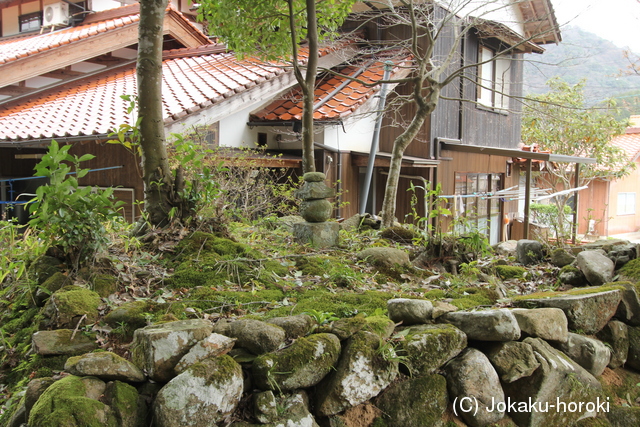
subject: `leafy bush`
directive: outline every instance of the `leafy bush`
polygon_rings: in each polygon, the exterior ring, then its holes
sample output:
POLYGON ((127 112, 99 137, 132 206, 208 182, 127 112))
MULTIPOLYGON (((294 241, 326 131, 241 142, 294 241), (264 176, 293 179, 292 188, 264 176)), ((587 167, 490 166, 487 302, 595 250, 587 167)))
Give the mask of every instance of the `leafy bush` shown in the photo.
POLYGON ((264 149, 258 148, 253 149, 249 148, 232 149, 219 147, 209 148, 201 131, 196 131, 185 136, 174 134, 173 156, 171 160, 173 169, 181 171, 184 182, 181 198, 191 202, 196 217, 205 218, 225 218, 235 221, 252 221, 272 215, 282 216, 297 213, 298 203, 292 192, 298 187, 296 181, 287 168, 281 167, 267 167, 263 165, 263 159, 278 162, 278 156, 270 156, 264 149))
POLYGON ((47 245, 59 247, 74 268, 78 268, 79 263, 92 260, 98 250, 107 245, 104 222, 117 216, 117 209, 121 203, 113 200, 113 189, 101 190, 90 187, 80 187, 77 181, 88 173, 90 169, 80 169, 79 164, 84 161, 92 159, 94 156, 86 154, 79 158, 69 153, 70 145, 60 147, 54 139, 47 153, 35 167, 36 175, 48 178, 49 183, 38 188, 29 209, 32 216, 28 225, 40 232, 40 236, 47 245))

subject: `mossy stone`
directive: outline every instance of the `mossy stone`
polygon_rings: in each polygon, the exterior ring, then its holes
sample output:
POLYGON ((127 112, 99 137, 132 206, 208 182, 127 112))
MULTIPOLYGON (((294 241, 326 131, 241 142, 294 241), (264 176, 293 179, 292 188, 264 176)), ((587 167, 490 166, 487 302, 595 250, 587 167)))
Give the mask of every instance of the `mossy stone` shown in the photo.
POLYGON ((139 300, 125 303, 109 313, 105 316, 104 321, 113 328, 123 325, 122 324, 128 325, 132 329, 137 329, 146 326, 147 323, 146 318, 146 314, 150 308, 150 303, 147 301, 139 300))
POLYGON ((381 233, 379 237, 396 242, 406 244, 410 243, 418 236, 415 232, 407 228, 400 226, 393 226, 384 229, 381 233))
POLYGON ((71 279, 66 275, 60 272, 56 272, 41 284, 40 287, 47 291, 50 295, 65 286, 71 285, 72 283, 71 279))
POLYGON ((331 333, 337 336, 341 341, 346 339, 350 337, 357 332, 363 329, 368 322, 362 317, 352 317, 350 318, 345 318, 334 321, 331 325, 329 329, 331 333))
POLYGON ((631 260, 622 267, 619 271, 620 274, 625 277, 636 282, 640 281, 640 257, 635 259, 631 260))
POLYGON ((83 324, 90 324, 96 322, 99 316, 98 308, 101 303, 100 296, 93 291, 77 286, 72 285, 64 287, 53 293, 49 300, 43 309, 42 314, 50 320, 44 322, 45 326, 52 326, 58 328, 75 328, 82 316, 86 316, 83 324))
POLYGON ((111 408, 117 420, 119 427, 135 427, 140 424, 138 422, 138 401, 139 396, 136 388, 124 382, 118 381, 113 381, 108 383, 105 392, 105 401, 111 408))
POLYGON ((612 406, 610 411, 606 415, 612 427, 621 427, 636 426, 640 425, 640 407, 630 407, 612 406))
POLYGON ((86 396, 91 392, 82 378, 70 375, 61 379, 48 387, 35 404, 30 412, 28 424, 33 427, 118 427, 118 422, 113 412, 106 404, 86 396))
POLYGON ((264 390, 270 390, 287 391, 312 387, 321 381, 332 369, 340 356, 341 347, 338 338, 334 334, 320 333, 297 339, 291 346, 278 351, 262 355, 255 359, 252 365, 253 378, 257 386, 264 390))
POLYGON ((495 267, 497 273, 500 278, 504 280, 515 279, 519 279, 523 278, 526 271, 524 267, 519 266, 497 265, 495 267))
POLYGON ((401 343, 401 347, 407 358, 408 364, 411 370, 414 375, 427 375, 433 373, 451 359, 459 354, 467 346, 467 338, 465 334, 453 325, 445 324, 440 324, 436 325, 419 325, 411 327, 404 332, 405 338, 401 343))
POLYGON ((383 339, 387 339, 393 334, 395 327, 395 323, 385 315, 375 315, 373 316, 369 316, 365 318, 366 324, 365 330, 369 331, 379 336, 383 339))
POLYGON ((417 427, 437 427, 444 426, 443 416, 447 408, 448 400, 446 381, 444 377, 437 374, 433 374, 396 383, 389 387, 377 400, 377 405, 384 413, 383 419, 388 426, 417 427))
POLYGON ((308 172, 303 175, 303 180, 306 182, 321 182, 325 180, 327 176, 323 173, 319 172, 308 172))
POLYGON ((44 255, 35 259, 30 265, 27 271, 29 278, 34 279, 39 286, 50 277, 60 271, 60 267, 62 263, 60 260, 54 257, 44 255))
POLYGON ((107 297, 112 294, 116 292, 118 287, 118 279, 112 275, 106 274, 99 274, 93 278, 93 289, 96 293, 102 297, 107 297))

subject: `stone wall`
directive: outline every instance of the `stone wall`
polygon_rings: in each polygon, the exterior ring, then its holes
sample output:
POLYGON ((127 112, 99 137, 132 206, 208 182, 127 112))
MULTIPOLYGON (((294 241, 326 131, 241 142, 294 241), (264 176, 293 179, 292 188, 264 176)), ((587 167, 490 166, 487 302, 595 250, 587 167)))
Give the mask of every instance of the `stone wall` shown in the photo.
MULTIPOLYGON (((389 299, 387 316, 344 318, 322 326, 306 314, 263 321, 248 319, 210 321, 200 319, 168 322, 136 329, 131 347, 132 362, 109 352, 91 352, 67 359, 64 377, 31 380, 21 407, 10 424, 15 427, 26 421, 31 427, 58 425, 166 426, 255 425, 282 426, 348 426, 357 418, 362 425, 389 426, 444 426, 452 411, 469 426, 486 426, 510 417, 513 426, 571 426, 586 417, 599 417, 600 425, 636 425, 637 408, 618 408, 604 395, 598 378, 607 366, 640 369, 640 303, 635 286, 627 282, 516 299, 517 308, 500 308, 463 312, 423 299, 389 299)), ((87 352, 91 343, 81 339, 71 341, 71 332, 65 329, 34 333, 33 348, 41 355, 62 354, 74 345, 87 352)))

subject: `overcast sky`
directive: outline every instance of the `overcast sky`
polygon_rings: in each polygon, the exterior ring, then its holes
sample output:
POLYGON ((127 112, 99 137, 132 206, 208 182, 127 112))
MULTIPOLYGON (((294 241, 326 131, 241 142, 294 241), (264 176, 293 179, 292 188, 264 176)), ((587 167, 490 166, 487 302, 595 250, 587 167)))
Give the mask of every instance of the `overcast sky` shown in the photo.
POLYGON ((575 25, 614 43, 620 47, 629 47, 634 53, 640 53, 640 1, 636 0, 551 0, 559 24, 575 25))

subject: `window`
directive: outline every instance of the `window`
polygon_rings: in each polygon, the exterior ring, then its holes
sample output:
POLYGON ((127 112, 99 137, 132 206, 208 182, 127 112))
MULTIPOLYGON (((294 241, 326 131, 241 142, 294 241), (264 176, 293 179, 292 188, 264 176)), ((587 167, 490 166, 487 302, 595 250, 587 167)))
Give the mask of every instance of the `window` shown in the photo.
POLYGON ((205 128, 205 141, 208 147, 213 148, 219 146, 219 122, 216 122, 205 128))
POLYGON ((39 30, 42 24, 42 12, 35 12, 33 13, 25 14, 20 16, 19 19, 20 32, 27 32, 39 30))
POLYGON ((502 188, 502 174, 474 173, 463 173, 455 172, 455 210, 457 218, 456 231, 462 233, 474 230, 486 234, 491 245, 499 242, 502 224, 501 211, 501 199, 494 194, 502 188))
POLYGON ((617 215, 632 215, 636 213, 636 193, 632 192, 618 192, 617 211, 617 215))
POLYGON ((504 110, 508 109, 509 105, 509 93, 511 65, 510 57, 499 58, 495 59, 495 51, 485 46, 481 46, 479 54, 478 79, 478 85, 477 102, 486 107, 504 110))

